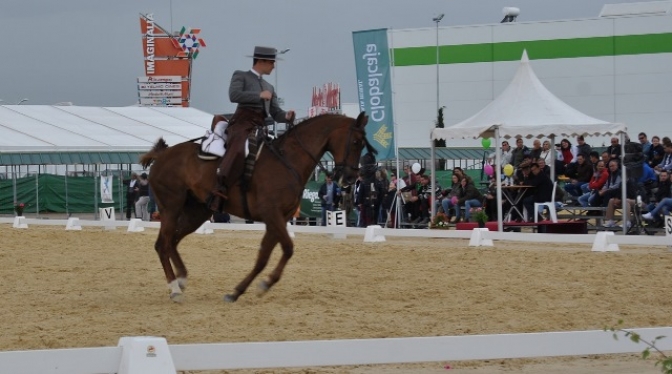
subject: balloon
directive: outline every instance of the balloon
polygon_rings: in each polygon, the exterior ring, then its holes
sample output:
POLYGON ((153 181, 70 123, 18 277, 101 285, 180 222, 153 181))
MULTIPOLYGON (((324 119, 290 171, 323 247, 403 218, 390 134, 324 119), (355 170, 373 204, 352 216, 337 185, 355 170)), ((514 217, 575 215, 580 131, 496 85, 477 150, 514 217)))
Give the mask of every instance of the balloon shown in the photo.
POLYGON ((414 163, 411 169, 414 174, 418 174, 419 173, 421 169, 421 165, 418 163, 414 163))
POLYGON ((484 173, 489 176, 492 176, 494 172, 494 171, 493 167, 489 164, 485 164, 484 169, 484 173))
POLYGON ((451 199, 452 204, 455 205, 457 204, 458 200, 457 196, 453 196, 451 199))
POLYGON ((483 138, 482 141, 482 145, 484 149, 489 149, 491 145, 491 139, 489 138, 483 138))
POLYGON ((511 177, 514 171, 514 169, 512 165, 510 164, 506 164, 503 169, 505 176, 510 177, 511 177))

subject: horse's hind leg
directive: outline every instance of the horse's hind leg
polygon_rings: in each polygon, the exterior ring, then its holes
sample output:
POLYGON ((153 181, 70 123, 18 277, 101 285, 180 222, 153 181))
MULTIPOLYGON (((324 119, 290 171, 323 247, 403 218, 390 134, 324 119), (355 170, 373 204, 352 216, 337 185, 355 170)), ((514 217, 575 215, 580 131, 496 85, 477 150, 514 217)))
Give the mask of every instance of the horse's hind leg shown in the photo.
POLYGON ((269 230, 268 225, 266 232, 262 240, 261 245, 254 268, 252 270, 235 288, 233 292, 224 296, 224 300, 227 302, 235 302, 247 289, 256 276, 263 271, 267 264, 271 254, 278 240, 273 230, 269 230))

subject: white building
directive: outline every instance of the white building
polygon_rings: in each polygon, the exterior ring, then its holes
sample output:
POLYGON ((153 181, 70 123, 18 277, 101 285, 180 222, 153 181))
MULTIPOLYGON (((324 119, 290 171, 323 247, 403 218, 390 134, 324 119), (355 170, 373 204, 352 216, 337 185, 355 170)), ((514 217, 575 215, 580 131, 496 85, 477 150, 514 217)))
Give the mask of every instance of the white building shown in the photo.
MULTIPOLYGON (((507 86, 519 64, 523 49, 527 50, 534 71, 545 86, 566 103, 591 116, 608 121, 626 123, 630 136, 635 140, 637 132, 644 131, 649 135, 672 136, 670 125, 672 118, 672 0, 645 3, 606 5, 598 18, 536 22, 519 22, 437 28, 431 28, 388 30, 388 42, 391 52, 395 121, 397 125, 397 140, 400 147, 425 147, 429 145, 429 134, 435 123, 437 106, 437 44, 439 51, 439 105, 444 107, 444 124, 449 126, 474 115, 495 98, 507 86)), ((478 146, 480 141, 475 140, 447 146, 478 146)), ((601 145, 604 139, 593 139, 593 145, 601 145)))

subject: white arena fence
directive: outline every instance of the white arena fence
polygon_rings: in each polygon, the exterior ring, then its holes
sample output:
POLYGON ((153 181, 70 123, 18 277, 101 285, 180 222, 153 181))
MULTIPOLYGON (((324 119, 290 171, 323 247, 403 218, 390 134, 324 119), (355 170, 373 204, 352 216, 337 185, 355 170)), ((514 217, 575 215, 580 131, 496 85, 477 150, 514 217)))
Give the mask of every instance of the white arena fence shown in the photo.
MULTIPOLYGON (((666 216, 666 236, 630 235, 616 235, 612 232, 598 232, 594 234, 547 234, 491 231, 487 229, 459 230, 396 229, 383 228, 378 225, 370 226, 366 228, 357 228, 341 226, 313 226, 287 225, 291 237, 295 237, 295 233, 318 234, 328 234, 333 235, 334 239, 343 239, 349 235, 358 236, 363 236, 366 243, 382 242, 386 241, 386 237, 407 237, 465 239, 470 239, 469 246, 494 246, 493 241, 509 241, 543 243, 592 244, 592 252, 619 251, 619 245, 663 246, 672 247, 672 216, 666 216)), ((22 217, 0 218, 0 224, 7 223, 18 229, 27 229, 32 225, 50 225, 61 226, 68 230, 81 230, 81 226, 90 227, 102 227, 107 230, 115 230, 119 227, 124 227, 130 232, 142 232, 145 228, 160 229, 160 222, 148 222, 137 219, 133 219, 129 221, 105 220, 83 220, 73 217, 66 220, 32 219, 22 217)), ((210 234, 217 230, 242 231, 265 231, 264 223, 244 224, 218 223, 205 222, 195 233, 200 234, 210 234)), ((552 249, 572 249, 566 246, 553 246, 552 249)))
MULTIPOLYGON (((415 363, 424 362, 505 359, 636 353, 643 351, 647 347, 642 342, 634 343, 621 332, 617 332, 619 339, 615 340, 612 332, 594 330, 586 331, 428 337, 278 342, 226 343, 169 345, 164 338, 152 337, 122 337, 117 347, 83 348, 0 352, 0 373, 46 374, 97 374, 106 373, 129 374, 174 374, 178 371, 256 369, 359 365, 415 363)), ((649 342, 659 336, 672 336, 672 327, 627 329, 636 332, 649 342)), ((657 341, 657 347, 664 351, 672 350, 672 338, 664 338, 657 341)))

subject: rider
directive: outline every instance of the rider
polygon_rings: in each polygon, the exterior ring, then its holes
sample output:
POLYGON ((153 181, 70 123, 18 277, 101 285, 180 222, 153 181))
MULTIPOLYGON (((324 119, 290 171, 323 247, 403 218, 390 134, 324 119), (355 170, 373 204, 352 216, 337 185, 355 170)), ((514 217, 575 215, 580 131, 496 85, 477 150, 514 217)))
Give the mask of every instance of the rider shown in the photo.
POLYGON ((230 101, 238 104, 237 108, 229 123, 226 131, 228 136, 226 147, 227 151, 223 157, 217 174, 218 186, 212 193, 210 208, 216 211, 220 210, 222 199, 227 199, 226 189, 234 184, 241 178, 244 171, 245 144, 249 134, 257 127, 271 124, 275 121, 281 123, 287 123, 293 121, 295 114, 294 110, 284 111, 279 107, 276 93, 273 86, 263 79, 263 75, 268 75, 274 70, 277 53, 276 48, 256 46, 254 50, 253 61, 252 69, 248 71, 237 70, 233 74, 229 88, 229 95, 230 101))

